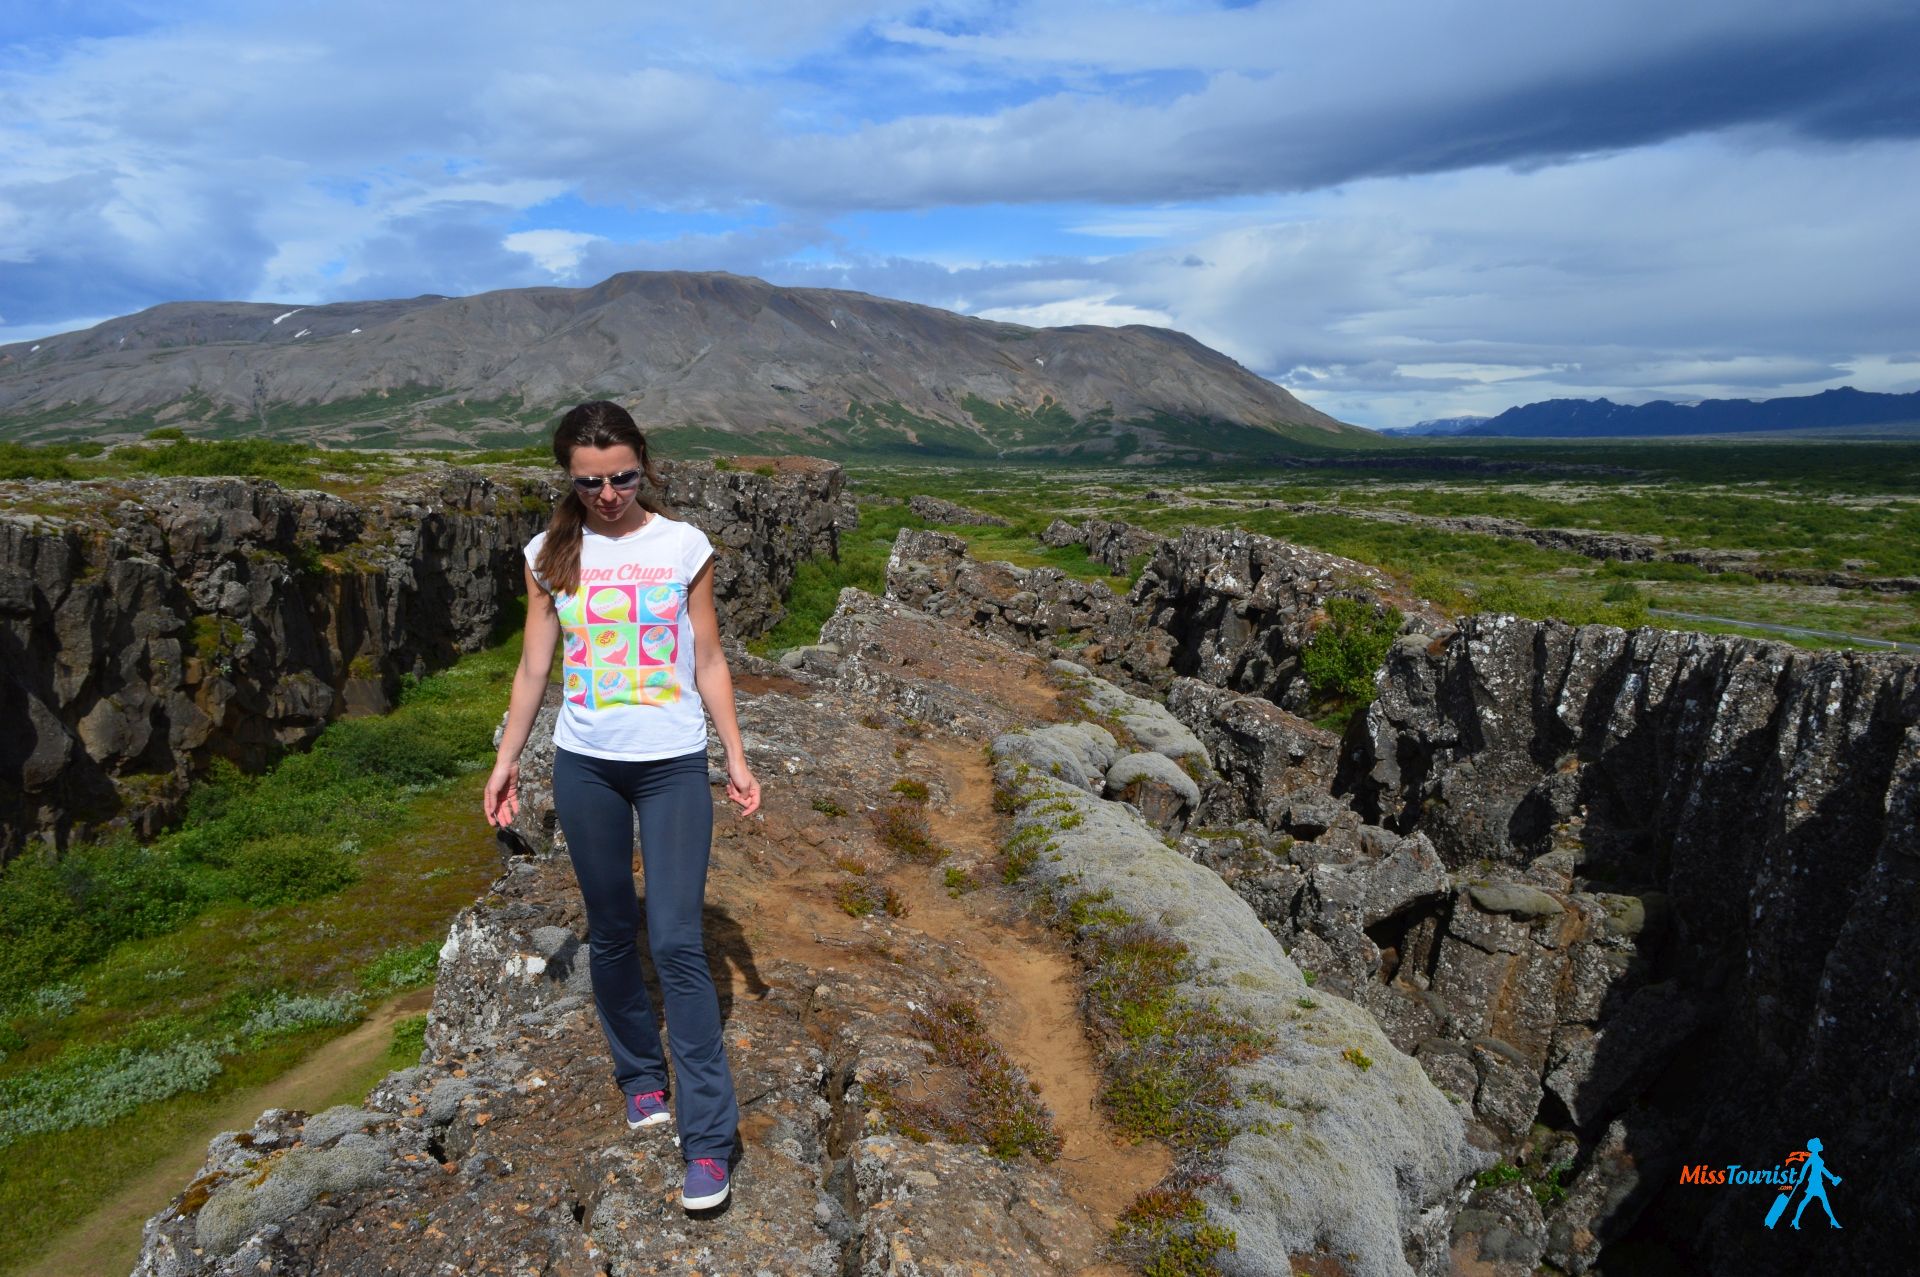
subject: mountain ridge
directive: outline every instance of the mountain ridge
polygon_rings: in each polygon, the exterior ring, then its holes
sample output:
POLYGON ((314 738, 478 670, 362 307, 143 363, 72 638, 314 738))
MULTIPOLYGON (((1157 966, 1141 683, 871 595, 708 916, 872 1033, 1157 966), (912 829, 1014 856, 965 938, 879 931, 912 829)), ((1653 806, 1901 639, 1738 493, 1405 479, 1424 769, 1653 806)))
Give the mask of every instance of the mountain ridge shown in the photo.
POLYGON ((1836 429, 1920 422, 1920 391, 1900 395, 1861 391, 1849 386, 1802 396, 1782 396, 1764 400, 1711 399, 1688 405, 1659 399, 1642 405, 1617 404, 1608 399, 1554 399, 1513 407, 1480 424, 1454 432, 1458 437, 1636 437, 1836 429))
POLYGON ((584 289, 540 288, 305 306, 235 302, 174 302, 72 333, 0 347, 0 436, 113 435, 174 423, 195 433, 259 433, 372 445, 530 442, 568 402, 595 397, 618 398, 647 427, 688 432, 711 443, 821 451, 900 450, 933 454, 1157 456, 1185 451, 1233 456, 1371 439, 1183 333, 1145 326, 1031 328, 853 292, 780 286, 726 273, 629 272, 584 289))

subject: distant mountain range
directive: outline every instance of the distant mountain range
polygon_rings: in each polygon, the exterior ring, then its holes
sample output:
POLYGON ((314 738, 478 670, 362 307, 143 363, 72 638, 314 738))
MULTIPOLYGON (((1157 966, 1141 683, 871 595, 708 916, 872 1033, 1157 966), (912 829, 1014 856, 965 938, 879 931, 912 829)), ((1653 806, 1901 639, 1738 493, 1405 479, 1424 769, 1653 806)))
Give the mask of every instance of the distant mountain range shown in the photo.
POLYGON ((1811 395, 1760 400, 1707 400, 1690 405, 1659 401, 1633 406, 1598 400, 1557 399, 1515 407, 1493 417, 1453 430, 1421 430, 1447 421, 1424 422, 1403 433, 1448 434, 1464 437, 1645 437, 1872 428, 1920 422, 1920 392, 1886 395, 1844 387, 1811 395))
POLYGON ((1185 334, 1150 326, 1030 328, 852 292, 780 287, 727 273, 621 273, 590 289, 526 288, 481 294, 302 306, 228 302, 177 302, 41 341, 0 346, 0 439, 132 438, 158 426, 178 426, 192 436, 264 435, 368 446, 517 445, 543 439, 560 409, 584 398, 616 398, 674 448, 873 454, 1180 460, 1255 458, 1379 438, 1334 419, 1185 334))
POLYGON ((1411 426, 1393 429, 1389 433, 1404 436, 1437 436, 1456 435, 1486 423, 1492 419, 1484 415, 1468 414, 1420 421, 1411 426))

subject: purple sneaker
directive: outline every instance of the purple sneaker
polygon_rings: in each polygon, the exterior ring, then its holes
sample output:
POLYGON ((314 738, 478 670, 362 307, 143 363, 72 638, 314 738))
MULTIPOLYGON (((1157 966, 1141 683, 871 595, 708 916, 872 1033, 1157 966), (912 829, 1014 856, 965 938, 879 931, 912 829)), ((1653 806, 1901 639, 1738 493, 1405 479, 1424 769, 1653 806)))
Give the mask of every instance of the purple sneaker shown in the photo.
POLYGON ((685 1210, 696 1210, 714 1207, 726 1201, 730 1191, 727 1170, 723 1163, 710 1158, 701 1158, 688 1162, 684 1183, 682 1202, 685 1210))
POLYGON ((631 1130, 671 1123, 671 1114, 664 1102, 665 1091, 653 1091, 646 1093, 628 1096, 626 1106, 627 1124, 631 1130))

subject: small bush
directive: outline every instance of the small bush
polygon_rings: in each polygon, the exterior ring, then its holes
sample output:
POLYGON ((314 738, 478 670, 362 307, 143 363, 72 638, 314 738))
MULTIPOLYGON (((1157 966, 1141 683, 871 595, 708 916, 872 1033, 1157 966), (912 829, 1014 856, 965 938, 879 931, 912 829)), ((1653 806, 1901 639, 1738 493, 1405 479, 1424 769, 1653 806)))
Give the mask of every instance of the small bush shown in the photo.
POLYGON ((106 1124, 135 1110, 142 1105, 206 1087, 222 1070, 220 1055, 232 1049, 232 1042, 188 1040, 149 1048, 123 1047, 69 1048, 50 1063, 0 1080, 0 1148, 32 1135, 106 1124))
POLYGON ((836 884, 833 891, 833 897, 837 906, 850 917, 860 918, 873 914, 880 905, 870 885, 861 880, 846 880, 836 884))
POLYGON ((976 889, 978 885, 971 873, 966 870, 954 867, 945 869, 944 880, 949 895, 956 898, 965 893, 976 889))
POLYGON ((440 944, 430 940, 415 946, 391 950, 383 954, 362 970, 360 980, 362 987, 375 992, 393 992, 432 984, 436 975, 440 944))
POLYGON ((351 844, 309 836, 283 835, 246 842, 234 850, 222 879, 228 895, 254 905, 269 906, 317 898, 349 885, 358 876, 351 844))
POLYGON ((1315 632, 1301 654, 1301 667, 1311 687, 1320 695, 1364 703, 1372 699, 1374 675, 1382 663, 1404 619, 1399 610, 1389 607, 1378 609, 1356 599, 1336 597, 1326 601, 1327 619, 1315 632))
POLYGON ((61 1017, 71 1014, 85 997, 85 991, 81 986, 70 984, 58 984, 43 987, 35 991, 28 1000, 28 1005, 34 1010, 46 1016, 61 1017))
POLYGON ((356 1022, 362 1015, 362 1003, 356 995, 343 991, 328 995, 290 995, 276 991, 268 1001, 253 1012, 239 1028, 243 1037, 262 1038, 312 1028, 356 1022))
POLYGON ((912 860, 935 864, 949 853, 933 841, 926 815, 916 804, 894 803, 876 813, 874 818, 875 830, 884 846, 912 860))
POLYGON ((1475 1177, 1475 1186, 1480 1189, 1486 1189, 1509 1183, 1516 1182, 1526 1177, 1523 1169, 1503 1160, 1491 1167, 1478 1173, 1475 1177))
POLYGON ((1237 1250, 1237 1235, 1231 1230, 1208 1222, 1204 1205, 1190 1189, 1161 1186, 1142 1193, 1121 1215, 1112 1233, 1113 1244, 1147 1277, 1207 1277, 1220 1271, 1213 1259, 1222 1251, 1237 1250))
POLYGON ((902 796, 907 801, 924 805, 929 799, 929 788, 924 782, 914 778, 902 777, 894 782, 889 791, 902 796))
POLYGON ((425 1039, 428 1017, 425 1013, 400 1019, 394 1026, 393 1039, 388 1051, 387 1062, 392 1068, 406 1068, 417 1064, 426 1048, 425 1039))
POLYGON ((909 1133, 933 1131, 954 1142, 978 1143, 997 1158, 1010 1159, 1026 1154, 1046 1163, 1057 1158, 1063 1141, 1046 1107, 1037 1099, 1033 1086, 986 1031, 976 1006, 963 998, 942 998, 929 1009, 914 1012, 914 1027, 930 1044, 939 1063, 962 1072, 967 1083, 956 1100, 916 1101, 898 1097, 886 1088, 875 1088, 880 1110, 909 1133))
POLYGON ((832 799, 821 797, 817 797, 812 800, 811 806, 813 811, 835 818, 843 817, 847 814, 847 810, 832 799))
POLYGON ((1375 1062, 1358 1047, 1351 1047, 1342 1052, 1342 1058, 1362 1071, 1369 1071, 1375 1062))

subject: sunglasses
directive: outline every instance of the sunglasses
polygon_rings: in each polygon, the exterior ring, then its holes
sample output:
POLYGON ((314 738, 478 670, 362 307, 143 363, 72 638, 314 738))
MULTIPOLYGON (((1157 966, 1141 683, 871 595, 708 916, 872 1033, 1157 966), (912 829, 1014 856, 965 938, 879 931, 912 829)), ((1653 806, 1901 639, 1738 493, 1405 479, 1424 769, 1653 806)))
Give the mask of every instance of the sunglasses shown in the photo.
POLYGON ((583 494, 594 494, 601 490, 603 484, 610 484, 614 489, 622 491, 637 487, 642 477, 642 472, 637 469, 630 469, 603 477, 587 476, 570 476, 571 481, 576 490, 583 494))

